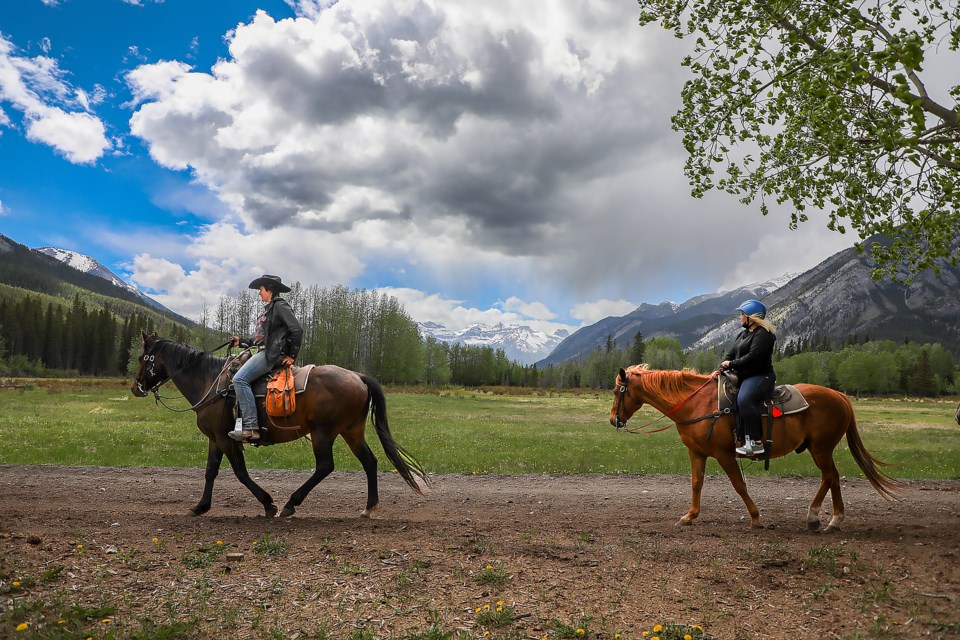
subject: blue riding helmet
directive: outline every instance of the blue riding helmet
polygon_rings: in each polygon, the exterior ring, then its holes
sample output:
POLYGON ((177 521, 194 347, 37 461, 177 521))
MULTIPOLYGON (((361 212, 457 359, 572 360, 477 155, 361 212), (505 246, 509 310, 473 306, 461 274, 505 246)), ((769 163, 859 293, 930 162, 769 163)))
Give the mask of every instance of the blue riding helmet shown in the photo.
POLYGON ((759 300, 751 299, 742 303, 737 309, 739 311, 748 316, 754 316, 764 320, 767 311, 766 307, 759 300))

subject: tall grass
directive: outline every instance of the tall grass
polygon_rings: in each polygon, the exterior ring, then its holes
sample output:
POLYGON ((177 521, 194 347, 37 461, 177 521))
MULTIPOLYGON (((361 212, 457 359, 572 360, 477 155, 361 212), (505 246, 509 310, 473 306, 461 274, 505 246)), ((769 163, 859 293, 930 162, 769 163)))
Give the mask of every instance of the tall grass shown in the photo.
MULTIPOLYGON (((396 439, 432 472, 473 474, 566 474, 603 473, 618 474, 690 473, 688 458, 674 428, 651 436, 618 432, 607 423, 612 397, 610 392, 506 395, 452 389, 441 394, 419 394, 390 389, 387 396, 389 423, 396 439)), ((18 381, 19 389, 0 385, 0 463, 94 466, 152 466, 203 467, 206 457, 206 440, 197 430, 193 412, 177 413, 130 394, 128 380, 18 381)), ((915 479, 960 479, 960 430, 953 420, 955 402, 877 400, 854 401, 861 433, 868 449, 880 459, 898 465, 887 470, 892 477, 915 479)), ((310 469, 315 463, 306 439, 288 445, 247 449, 248 464, 255 468, 310 469)), ((786 476, 819 476, 809 454, 791 455, 772 461, 769 473, 759 464, 745 464, 746 473, 786 476)), ((863 476, 841 442, 835 456, 842 475, 856 477, 863 476)), ((360 465, 340 440, 334 451, 338 470, 360 470, 360 465)), ((388 464, 371 427, 366 437, 385 470, 388 464)), ((170 406, 186 409, 187 403, 164 387, 170 406)), ((641 424, 660 415, 646 408, 631 423, 641 424)), ((718 465, 711 460, 707 473, 722 474, 718 465)))

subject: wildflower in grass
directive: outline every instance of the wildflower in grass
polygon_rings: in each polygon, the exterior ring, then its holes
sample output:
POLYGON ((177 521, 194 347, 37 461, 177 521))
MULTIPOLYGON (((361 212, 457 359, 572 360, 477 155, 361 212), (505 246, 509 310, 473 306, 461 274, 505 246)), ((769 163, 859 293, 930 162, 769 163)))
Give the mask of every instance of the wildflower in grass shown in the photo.
POLYGON ((23 622, 25 623, 21 623, 16 627, 16 631, 20 632, 24 631, 29 627, 28 623, 23 622))
POLYGON ((662 625, 658 624, 653 627, 653 631, 654 633, 658 633, 662 631, 663 629, 662 625))
POLYGON ((579 635, 583 635, 585 634, 585 630, 582 628, 578 628, 577 627, 576 632, 579 635))
POLYGON ((159 542, 159 539, 157 537, 153 537, 152 540, 153 543, 155 544, 159 542))
POLYGON ((685 634, 683 640, 693 640, 691 635, 689 634, 685 634))
POLYGON ((12 586, 16 588, 21 586, 21 583, 18 581, 13 581, 12 584, 12 586))
POLYGON ((221 540, 217 540, 216 543, 218 546, 222 546, 223 545, 223 541, 221 540))
POLYGON ((83 544, 81 543, 79 544, 77 544, 76 547, 77 550, 82 550, 83 548, 83 544))
POLYGON ((102 623, 110 623, 113 621, 109 618, 104 618, 102 621, 102 623))

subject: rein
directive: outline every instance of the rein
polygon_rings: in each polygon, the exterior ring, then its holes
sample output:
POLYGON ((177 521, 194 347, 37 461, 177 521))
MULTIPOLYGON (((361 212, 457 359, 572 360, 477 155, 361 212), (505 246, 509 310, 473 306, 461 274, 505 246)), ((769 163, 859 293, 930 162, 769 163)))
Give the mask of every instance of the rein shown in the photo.
MULTIPOLYGON (((647 435, 664 431, 671 428, 674 425, 669 425, 661 428, 643 431, 648 427, 669 416, 682 407, 696 395, 705 387, 718 377, 720 369, 711 374, 708 379, 688 396, 667 412, 657 418, 638 427, 632 428, 627 428, 626 424, 627 420, 621 420, 620 416, 627 390, 627 381, 623 381, 618 390, 617 419, 617 429, 630 433, 643 433, 647 435)), ((724 413, 718 412, 692 420, 676 423, 678 424, 688 424, 710 418, 718 419, 724 413)))

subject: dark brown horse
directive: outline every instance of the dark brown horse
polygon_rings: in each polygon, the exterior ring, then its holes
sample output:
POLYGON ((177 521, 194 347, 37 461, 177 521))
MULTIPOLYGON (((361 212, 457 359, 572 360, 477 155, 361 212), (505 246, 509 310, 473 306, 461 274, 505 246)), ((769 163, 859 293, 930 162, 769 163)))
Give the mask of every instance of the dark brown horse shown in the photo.
MULTIPOLYGON (((367 478, 368 500, 362 516, 368 517, 378 505, 377 461, 364 438, 366 419, 369 412, 384 450, 400 475, 415 492, 422 493, 420 483, 429 484, 421 465, 394 441, 388 426, 385 398, 381 387, 374 378, 335 366, 315 366, 310 372, 305 391, 297 395, 296 412, 289 417, 276 419, 282 424, 302 425, 298 428, 286 428, 264 419, 261 400, 261 425, 269 424, 269 440, 274 443, 285 443, 309 435, 316 461, 315 470, 309 479, 292 494, 280 514, 281 518, 292 515, 311 490, 334 470, 333 443, 341 435, 361 463, 367 478)), ((222 375, 226 360, 171 341, 144 334, 139 368, 131 390, 135 396, 144 397, 169 379, 195 410, 198 428, 209 440, 204 490, 200 502, 190 510, 195 516, 205 513, 211 508, 213 485, 225 454, 236 476, 262 504, 267 517, 273 517, 278 511, 269 493, 256 484, 247 471, 242 446, 227 436, 233 425, 232 406, 236 399, 223 391, 222 375)))
MULTIPOLYGON (((707 458, 712 457, 717 460, 747 507, 753 527, 760 527, 759 510, 749 495, 735 454, 734 414, 720 416, 713 425, 713 419, 696 420, 713 413, 717 406, 717 384, 707 384, 711 377, 687 371, 650 371, 645 364, 619 370, 609 422, 619 428, 624 426, 629 418, 646 403, 675 422, 681 439, 688 449, 692 472, 692 496, 690 509, 677 524, 689 526, 700 513, 700 500, 707 458)), ((781 457, 793 451, 800 452, 807 448, 821 472, 821 482, 807 513, 807 525, 812 531, 820 528, 819 510, 829 489, 833 504, 833 515, 823 532, 837 531, 845 515, 839 474, 833 459, 833 451, 845 434, 852 456, 877 492, 886 499, 894 500, 897 483, 879 470, 877 465, 884 465, 867 451, 860 437, 851 403, 845 395, 825 387, 798 383, 797 388, 809 403, 809 409, 774 419, 771 458, 781 457)))

